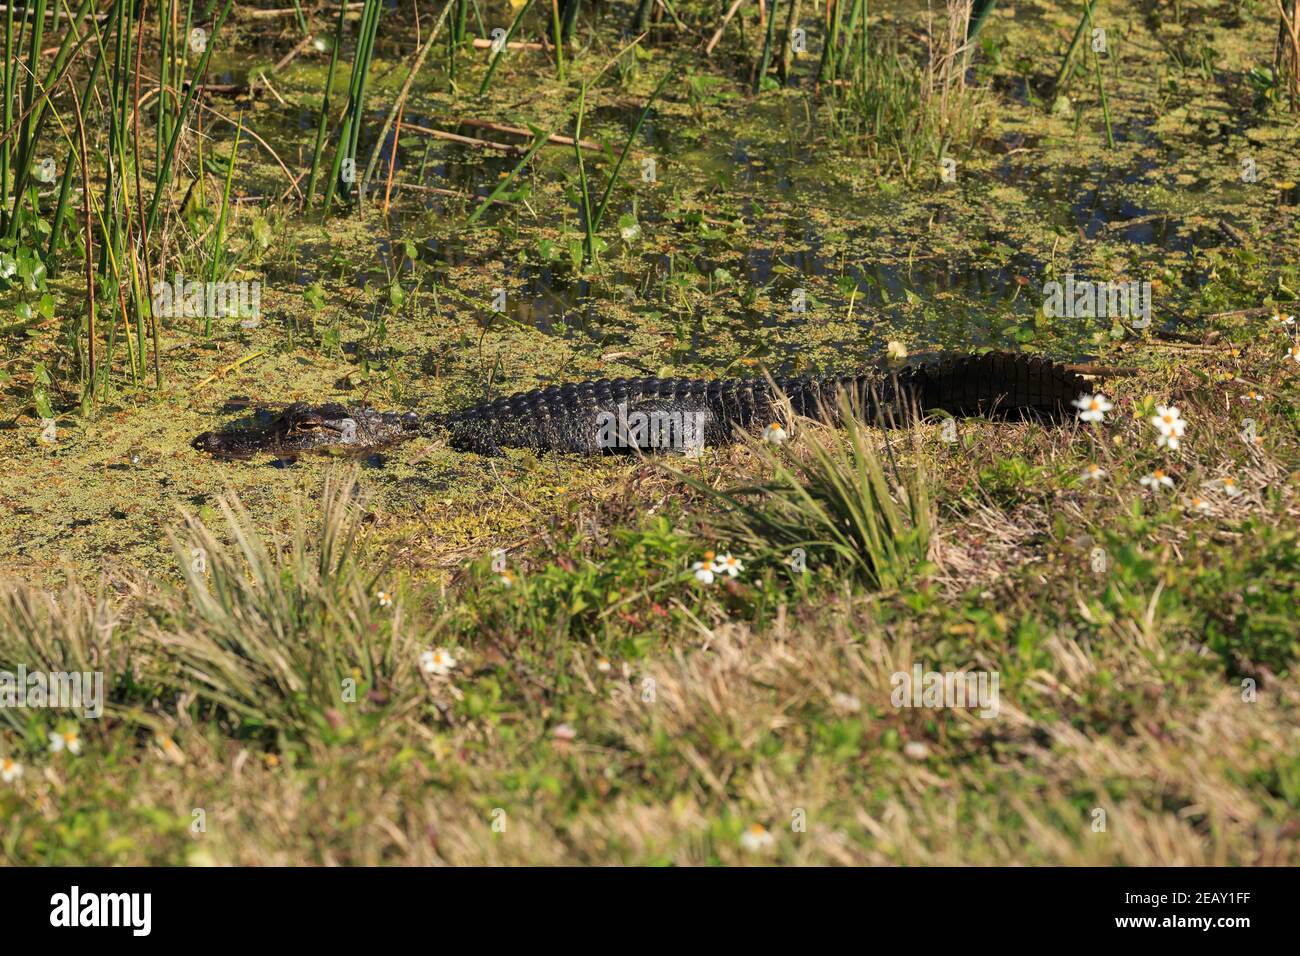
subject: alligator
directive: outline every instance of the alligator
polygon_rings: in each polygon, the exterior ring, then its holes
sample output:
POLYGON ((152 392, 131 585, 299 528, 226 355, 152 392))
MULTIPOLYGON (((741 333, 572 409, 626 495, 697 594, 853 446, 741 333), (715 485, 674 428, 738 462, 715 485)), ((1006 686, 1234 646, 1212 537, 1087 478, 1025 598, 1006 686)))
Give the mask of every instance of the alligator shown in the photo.
POLYGON ((844 397, 863 419, 884 425, 899 424, 934 411, 960 416, 1061 419, 1074 399, 1087 390, 1083 378, 1061 363, 1021 354, 993 352, 953 356, 892 370, 879 367, 858 374, 812 378, 740 379, 633 378, 570 383, 527 391, 446 414, 388 413, 363 405, 293 403, 260 427, 207 432, 192 441, 195 448, 221 457, 246 458, 263 452, 283 457, 322 451, 366 454, 420 435, 445 434, 452 449, 499 457, 505 447, 588 454, 667 448, 685 450, 734 442, 737 431, 776 423, 790 414, 837 424, 844 397))

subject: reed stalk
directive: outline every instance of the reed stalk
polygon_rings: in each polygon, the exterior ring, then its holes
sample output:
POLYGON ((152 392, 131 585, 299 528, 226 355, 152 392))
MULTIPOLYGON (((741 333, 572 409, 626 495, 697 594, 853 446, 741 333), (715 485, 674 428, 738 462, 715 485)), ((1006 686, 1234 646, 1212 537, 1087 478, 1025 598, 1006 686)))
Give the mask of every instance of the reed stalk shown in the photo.
POLYGON ((772 0, 771 7, 767 21, 767 27, 758 70, 755 75, 752 91, 756 95, 761 91, 763 82, 766 76, 770 61, 775 30, 777 0, 772 0))
POLYGON ((1072 61, 1083 36, 1085 28, 1090 24, 1093 0, 1084 0, 1084 9, 1060 67, 1053 81, 1052 87, 1054 92, 1060 92, 1069 73, 1072 61))
POLYGON ((357 181, 356 158, 364 112, 365 91, 373 52, 373 46, 382 8, 382 0, 366 0, 357 51, 354 58, 349 87, 349 95, 342 126, 342 137, 334 159, 324 203, 327 209, 332 205, 336 190, 348 199, 352 194, 352 185, 357 181))
MULTIPOLYGON (((234 173, 237 163, 239 146, 243 130, 243 117, 241 112, 238 120, 235 138, 231 153, 217 222, 214 233, 210 272, 210 281, 215 282, 221 279, 224 254, 224 246, 230 196, 234 173)), ((210 335, 213 315, 209 314, 205 317, 205 335, 210 335)))
MULTIPOLYGON (((418 52, 406 76, 400 91, 390 110, 380 131, 365 172, 358 195, 358 203, 363 202, 370 182, 375 172, 382 149, 397 116, 403 109, 415 79, 434 44, 452 8, 453 0, 449 0, 444 5, 443 10, 424 45, 418 52)), ((395 157, 397 144, 395 136, 392 149, 395 157)))
POLYGON ((477 94, 481 97, 486 95, 499 63, 505 56, 508 50, 508 45, 511 41, 524 17, 531 8, 534 0, 526 0, 514 18, 502 42, 501 48, 492 57, 477 94))
POLYGON ((304 198, 304 205, 309 206, 313 203, 319 176, 320 164, 328 123, 332 92, 340 50, 342 45, 348 0, 341 0, 322 103, 319 116, 308 185, 304 198))
MULTIPOLYGON (((1094 50, 1092 55, 1098 92, 1102 108, 1108 147, 1113 149, 1115 145, 1113 134, 1112 123, 1104 82, 1104 77, 1100 57, 1094 50)), ((1085 3, 1085 18, 1090 33, 1091 31, 1091 11, 1090 4, 1085 3)))

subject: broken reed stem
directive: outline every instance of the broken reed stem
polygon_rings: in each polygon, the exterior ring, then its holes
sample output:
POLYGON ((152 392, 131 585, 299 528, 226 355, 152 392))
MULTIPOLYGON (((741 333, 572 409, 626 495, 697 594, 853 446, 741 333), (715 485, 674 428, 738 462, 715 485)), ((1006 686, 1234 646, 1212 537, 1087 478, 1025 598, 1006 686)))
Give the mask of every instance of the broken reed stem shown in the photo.
POLYGON ((715 32, 706 46, 704 51, 706 56, 710 56, 722 37, 726 27, 745 0, 732 0, 732 3, 725 13, 715 32))
POLYGON ((383 214, 386 220, 389 214, 391 194, 393 183, 397 150, 396 145, 401 136, 404 105, 399 111, 395 123, 393 136, 394 147, 390 152, 390 157, 383 208, 383 214))
POLYGON ((405 124, 404 129, 408 132, 414 133, 428 137, 480 148, 493 150, 512 155, 521 155, 525 149, 515 144, 509 144, 466 136, 447 131, 430 128, 415 124, 405 124))

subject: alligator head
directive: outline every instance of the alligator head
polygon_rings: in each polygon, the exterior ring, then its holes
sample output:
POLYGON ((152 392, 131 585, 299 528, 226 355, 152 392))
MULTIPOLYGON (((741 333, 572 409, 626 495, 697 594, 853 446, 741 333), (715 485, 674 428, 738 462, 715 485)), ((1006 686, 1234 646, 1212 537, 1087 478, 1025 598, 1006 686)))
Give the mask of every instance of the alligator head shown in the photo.
POLYGON ((198 450, 226 458, 248 458, 264 452, 283 458, 313 452, 336 452, 348 454, 366 454, 414 436, 418 432, 419 417, 413 413, 400 414, 380 411, 364 406, 346 406, 336 403, 313 405, 301 402, 289 405, 265 423, 252 427, 202 433, 193 440, 192 446, 198 450))

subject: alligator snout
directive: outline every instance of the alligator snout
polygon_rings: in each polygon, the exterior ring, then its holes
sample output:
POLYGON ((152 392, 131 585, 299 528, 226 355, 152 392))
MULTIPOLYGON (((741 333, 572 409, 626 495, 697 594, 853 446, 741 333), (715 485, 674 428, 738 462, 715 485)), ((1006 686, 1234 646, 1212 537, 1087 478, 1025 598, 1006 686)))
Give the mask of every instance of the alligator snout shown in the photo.
POLYGON ((209 431, 196 436, 192 441, 191 446, 195 449, 202 452, 213 453, 219 452, 222 448, 222 438, 217 432, 209 431))
POLYGON ((191 445, 196 450, 221 458, 238 458, 247 457, 255 448, 246 447, 248 436, 242 433, 208 431, 197 436, 192 440, 191 445))

